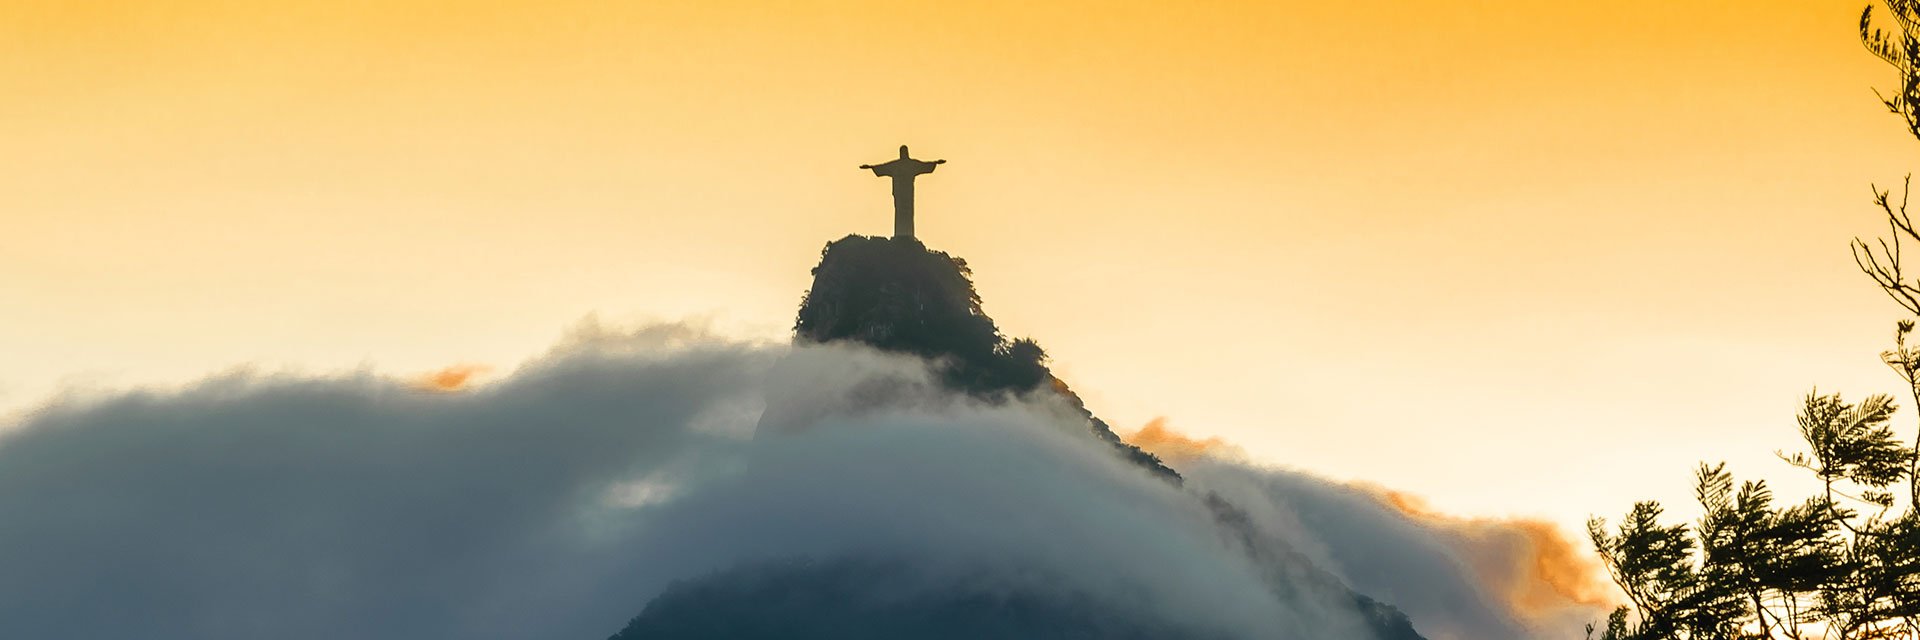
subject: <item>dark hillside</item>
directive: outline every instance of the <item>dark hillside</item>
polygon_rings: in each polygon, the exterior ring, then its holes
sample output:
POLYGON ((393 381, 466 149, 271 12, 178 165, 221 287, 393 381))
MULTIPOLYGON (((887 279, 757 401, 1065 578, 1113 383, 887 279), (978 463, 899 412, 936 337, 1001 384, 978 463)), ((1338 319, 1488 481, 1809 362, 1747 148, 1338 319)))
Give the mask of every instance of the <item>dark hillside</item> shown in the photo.
POLYGON ((1180 476, 1151 454, 1120 440, 1107 423, 1095 417, 1072 391, 1047 368, 1045 351, 1031 339, 1008 339, 984 312, 966 260, 927 248, 915 238, 887 238, 852 235, 827 244, 814 271, 814 285, 802 300, 795 327, 796 339, 814 342, 855 341, 886 351, 914 354, 942 364, 941 372, 951 388, 984 398, 1052 391, 1065 397, 1087 417, 1091 434, 1111 444, 1125 458, 1173 480, 1180 476))

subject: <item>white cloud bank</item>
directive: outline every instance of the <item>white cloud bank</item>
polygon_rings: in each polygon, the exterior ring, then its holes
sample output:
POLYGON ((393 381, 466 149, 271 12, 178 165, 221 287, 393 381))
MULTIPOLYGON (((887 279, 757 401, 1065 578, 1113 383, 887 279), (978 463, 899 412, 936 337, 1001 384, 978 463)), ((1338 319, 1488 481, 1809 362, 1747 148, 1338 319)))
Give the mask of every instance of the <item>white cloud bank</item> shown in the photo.
MULTIPOLYGON (((986 591, 1045 591, 1212 636, 1232 638, 1359 638, 1360 622, 1308 596, 1277 597, 1195 493, 1150 476, 1113 456, 1060 407, 1041 402, 986 406, 943 395, 918 363, 851 348, 788 348, 725 342, 666 325, 638 332, 585 334, 492 384, 450 395, 370 376, 313 379, 228 376, 170 393, 129 393, 49 406, 0 431, 0 638, 380 639, 605 638, 675 581, 782 559, 877 557, 908 561, 929 589, 951 578, 986 591)), ((1476 591, 1455 553, 1413 522, 1371 512, 1355 516, 1334 487, 1300 476, 1226 465, 1203 469, 1193 482, 1245 505, 1263 531, 1290 539, 1362 590, 1404 607, 1430 637, 1520 638, 1518 617, 1476 591)))

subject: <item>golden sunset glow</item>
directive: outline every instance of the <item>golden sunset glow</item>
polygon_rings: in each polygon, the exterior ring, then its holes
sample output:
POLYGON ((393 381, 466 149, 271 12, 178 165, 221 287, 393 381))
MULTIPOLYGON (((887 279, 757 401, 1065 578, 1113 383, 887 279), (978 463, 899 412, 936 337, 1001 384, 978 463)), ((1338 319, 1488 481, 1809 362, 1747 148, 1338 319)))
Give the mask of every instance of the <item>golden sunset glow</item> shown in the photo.
POLYGON ((415 387, 427 391, 450 392, 461 391, 474 381, 476 377, 491 371, 492 367, 486 365, 462 364, 447 367, 417 376, 412 381, 415 387))
POLYGON ((949 163, 918 182, 919 237, 971 263, 986 307, 1011 335, 1034 337, 1094 412, 1121 426, 1167 417, 1198 442, 1221 437, 1259 461, 1416 492, 1446 513, 1537 518, 1567 528, 1646 496, 1686 505, 1685 469, 1725 454, 1742 477, 1789 476, 1767 452, 1789 446, 1795 402, 1815 384, 1856 396, 1899 389, 1877 360, 1898 314, 1849 261, 1847 239, 1881 232, 1867 195, 1920 166, 1912 141, 1872 94, 1894 77, 1856 43, 1857 2, 1051 2, 11 2, 0 3, 0 266, 0 407, 25 410, 62 391, 179 384, 236 367, 410 374, 464 361, 510 370, 589 313, 620 322, 693 319, 727 335, 783 341, 824 241, 892 228, 886 184, 855 166, 891 158, 898 144, 949 163))
POLYGON ((1128 442, 1158 456, 1172 464, 1178 464, 1205 457, 1244 458, 1245 451, 1219 437, 1196 439, 1169 428, 1165 418, 1156 418, 1132 433, 1121 436, 1128 442))
POLYGON ((1404 514, 1457 534, 1453 542, 1483 583, 1519 611, 1542 617, 1575 606, 1611 607, 1622 604, 1605 577, 1604 570, 1590 558, 1585 545, 1574 541, 1551 523, 1526 519, 1510 520, 1456 517, 1434 511, 1422 498, 1408 493, 1382 489, 1377 493, 1385 502, 1404 514))

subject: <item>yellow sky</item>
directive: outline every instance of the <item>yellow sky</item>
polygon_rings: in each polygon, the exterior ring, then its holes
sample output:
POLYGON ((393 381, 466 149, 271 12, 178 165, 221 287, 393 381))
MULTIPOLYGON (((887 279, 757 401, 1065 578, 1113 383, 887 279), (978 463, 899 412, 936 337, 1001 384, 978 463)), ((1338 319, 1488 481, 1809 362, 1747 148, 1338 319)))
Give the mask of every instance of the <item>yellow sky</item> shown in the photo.
POLYGON ((885 183, 853 167, 890 158, 899 143, 950 163, 920 181, 920 236, 971 261, 989 310, 1011 334, 1037 337, 1096 410, 1124 428, 1166 415, 1177 429, 1242 443, 1256 458, 1424 494, 1445 511, 1544 515, 1568 523, 1651 496, 1682 502, 1692 461, 1728 457, 1740 474, 1785 475, 1769 452, 1792 445, 1792 409, 1812 384, 1857 395, 1897 388, 1875 361, 1897 311, 1851 268, 1846 239, 1878 231, 1866 189, 1915 169, 1915 144, 1869 92, 1892 76, 1855 43, 1856 0, 1314 3, 1024 2, 0 2, 0 406, 28 406, 58 387, 177 382, 238 365, 417 372, 468 361, 509 368, 590 312, 615 320, 704 316, 742 336, 782 337, 822 242, 850 232, 884 234, 892 225, 885 183))

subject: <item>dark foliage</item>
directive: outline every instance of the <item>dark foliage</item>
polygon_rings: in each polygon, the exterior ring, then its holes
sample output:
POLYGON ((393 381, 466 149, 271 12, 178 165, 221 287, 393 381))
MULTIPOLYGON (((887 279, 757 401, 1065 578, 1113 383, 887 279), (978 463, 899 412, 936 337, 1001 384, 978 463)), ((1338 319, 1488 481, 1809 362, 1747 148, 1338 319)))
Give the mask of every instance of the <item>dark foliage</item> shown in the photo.
POLYGON ((1092 434, 1115 447, 1120 456, 1174 481, 1180 477, 1155 456, 1120 440, 1107 424, 1091 414, 1080 399, 1047 368, 1045 351, 1031 339, 1007 339, 984 310, 971 280, 972 271, 963 259, 929 249, 912 237, 887 238, 851 235, 825 245, 820 263, 813 269, 814 284, 802 301, 795 325, 796 339, 819 343, 854 341, 886 351, 912 354, 937 362, 949 387, 985 399, 1040 392, 1059 393, 1086 415, 1092 434))
POLYGON ((796 337, 818 343, 851 340, 883 350, 913 354, 945 363, 943 371, 952 387, 974 393, 1023 392, 1035 389, 1051 377, 1043 363, 1044 353, 1030 341, 1021 341, 1019 348, 1006 339, 981 307, 981 301, 970 280, 971 271, 964 260, 925 247, 917 239, 850 236, 826 245, 819 265, 813 269, 814 285, 802 300, 795 327, 796 337))
POLYGON ((1813 473, 1822 482, 1823 492, 1796 505, 1776 507, 1771 489, 1763 482, 1736 483, 1723 464, 1702 466, 1696 471, 1695 493, 1704 514, 1694 526, 1661 524, 1662 506, 1651 501, 1636 504, 1616 528, 1597 518, 1589 522, 1589 534, 1609 573, 1628 598, 1638 621, 1630 621, 1625 607, 1609 620, 1603 639, 1801 638, 1815 632, 1831 638, 1914 638, 1920 601, 1920 538, 1911 504, 1904 514, 1887 517, 1896 500, 1886 489, 1906 477, 1913 451, 1894 441, 1886 424, 1893 411, 1890 397, 1877 395, 1855 405, 1835 395, 1808 394, 1798 421, 1806 451, 1780 458, 1813 473), (1873 510, 1863 514, 1849 504, 1873 510))

